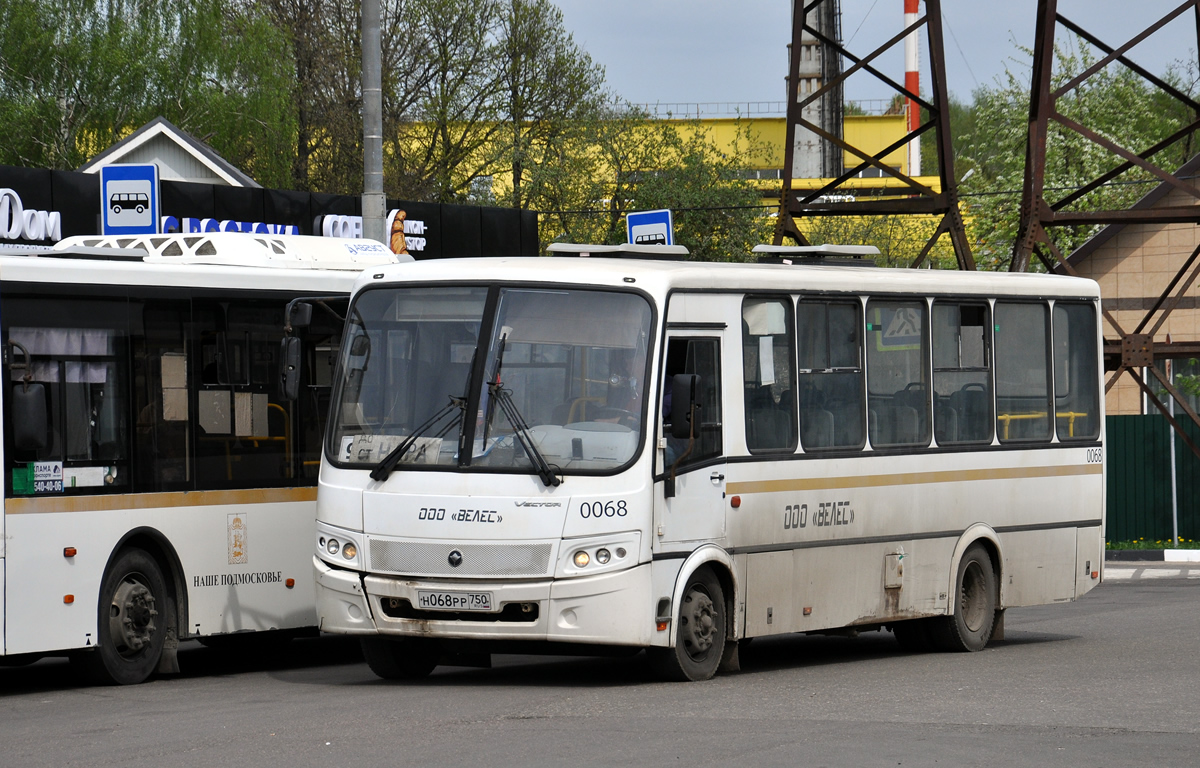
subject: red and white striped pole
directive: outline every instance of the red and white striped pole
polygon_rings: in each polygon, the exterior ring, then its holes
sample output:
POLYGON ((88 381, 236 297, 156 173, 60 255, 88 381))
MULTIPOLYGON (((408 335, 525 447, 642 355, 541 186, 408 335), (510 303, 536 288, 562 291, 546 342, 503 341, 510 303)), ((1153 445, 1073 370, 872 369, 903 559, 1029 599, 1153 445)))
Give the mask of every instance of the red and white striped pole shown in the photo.
MULTIPOLYGON (((905 39, 905 88, 913 94, 920 95, 919 61, 918 30, 913 30, 905 39)), ((915 177, 921 175, 920 138, 915 136, 908 144, 908 176, 915 177)), ((907 128, 910 133, 916 131, 920 126, 920 108, 917 102, 910 98, 907 101, 907 128)), ((919 14, 919 0, 904 0, 904 24, 906 28, 916 22, 919 14)))

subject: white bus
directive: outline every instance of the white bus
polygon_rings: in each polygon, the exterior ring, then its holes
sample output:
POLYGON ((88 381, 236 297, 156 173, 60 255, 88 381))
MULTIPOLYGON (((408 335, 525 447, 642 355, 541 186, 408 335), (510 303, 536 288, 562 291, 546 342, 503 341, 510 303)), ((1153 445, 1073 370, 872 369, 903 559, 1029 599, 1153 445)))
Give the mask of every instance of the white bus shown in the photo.
POLYGON ((321 438, 346 299, 359 270, 398 259, 380 243, 294 236, 210 235, 67 238, 51 249, 12 251, 0 256, 0 340, 4 349, 3 424, 4 491, 0 556, 0 663, 15 664, 67 653, 98 680, 136 684, 157 670, 176 671, 178 641, 258 630, 316 629, 310 558, 321 438), (298 331, 306 356, 301 398, 287 403, 276 395, 285 307, 299 296, 341 298, 317 307, 308 331, 298 331))
POLYGON ((756 248, 765 264, 671 262, 681 247, 563 246, 556 257, 428 262, 366 273, 356 287, 347 323, 319 483, 315 566, 319 622, 325 631, 360 635, 369 666, 383 677, 424 676, 444 657, 549 644, 645 648, 668 678, 698 680, 735 665, 740 640, 781 633, 890 629, 906 647, 978 651, 990 641, 1006 608, 1075 599, 1094 587, 1101 577, 1104 535, 1103 412, 1098 286, 1089 280, 1043 275, 882 269, 831 263, 838 254, 859 256, 873 248, 756 248))

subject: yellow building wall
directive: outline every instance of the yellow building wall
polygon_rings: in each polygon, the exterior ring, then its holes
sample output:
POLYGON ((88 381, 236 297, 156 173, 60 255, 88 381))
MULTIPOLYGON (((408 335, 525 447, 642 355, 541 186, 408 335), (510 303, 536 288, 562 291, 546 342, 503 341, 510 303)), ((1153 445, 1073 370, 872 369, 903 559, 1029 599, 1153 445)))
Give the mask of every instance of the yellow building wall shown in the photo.
MULTIPOLYGON (((743 134, 748 133, 768 147, 768 152, 748 168, 755 170, 778 169, 783 168, 787 126, 785 117, 749 117, 745 118, 710 118, 693 122, 679 121, 679 130, 687 137, 693 130, 692 126, 698 124, 710 137, 717 146, 730 151, 734 148, 740 127, 743 134)), ((843 138, 850 144, 871 156, 897 141, 906 133, 906 119, 903 114, 895 115, 847 115, 843 121, 843 138)), ((883 161, 907 174, 907 152, 902 148, 884 156, 883 161)), ((847 169, 858 164, 861 159, 849 152, 844 152, 844 164, 847 169)))

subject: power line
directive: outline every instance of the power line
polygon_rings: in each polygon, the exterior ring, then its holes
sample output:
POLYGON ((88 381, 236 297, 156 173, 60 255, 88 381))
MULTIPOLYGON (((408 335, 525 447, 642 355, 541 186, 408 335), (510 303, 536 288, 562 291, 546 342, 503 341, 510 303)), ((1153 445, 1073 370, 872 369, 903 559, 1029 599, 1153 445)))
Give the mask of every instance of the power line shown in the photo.
POLYGON ((854 33, 850 37, 845 44, 847 47, 852 41, 870 16, 879 1, 875 0, 866 14, 860 22, 854 33))
MULTIPOLYGON (((672 208, 672 212, 694 212, 748 210, 778 210, 778 205, 759 204, 755 205, 672 208)), ((576 209, 572 210, 541 210, 536 213, 547 215, 587 215, 600 214, 611 215, 611 209, 576 209)), ((1164 183, 1157 179, 1111 181, 1100 185, 1095 189, 1126 186, 1143 186, 1164 183)), ((994 190, 970 193, 959 193, 959 198, 979 198, 1022 194, 1022 190, 994 190)), ((1074 191, 1078 187, 1044 187, 1045 192, 1065 192, 1074 191)), ((878 197, 892 197, 905 194, 905 189, 888 190, 896 194, 879 195, 878 197)), ((1200 179, 1200 174, 1176 177, 1182 181, 1200 179)), ((1200 216, 1200 205, 1196 211, 1200 216)), ((861 197, 877 197, 864 195, 861 197)))
POLYGON ((952 39, 977 89, 979 88, 979 83, 971 68, 969 63, 943 10, 941 15, 946 28, 949 32, 952 39))

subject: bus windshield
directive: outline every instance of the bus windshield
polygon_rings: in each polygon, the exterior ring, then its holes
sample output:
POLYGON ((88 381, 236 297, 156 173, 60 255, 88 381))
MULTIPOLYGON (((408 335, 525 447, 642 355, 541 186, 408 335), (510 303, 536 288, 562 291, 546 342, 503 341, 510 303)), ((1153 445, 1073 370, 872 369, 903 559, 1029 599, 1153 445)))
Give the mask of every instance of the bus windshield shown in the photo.
POLYGON ((606 290, 516 287, 410 287, 370 289, 357 298, 348 323, 328 450, 338 465, 370 468, 389 465, 379 480, 394 468, 469 467, 539 474, 548 465, 555 474, 594 473, 617 469, 633 459, 642 440, 651 309, 640 294, 606 290))

